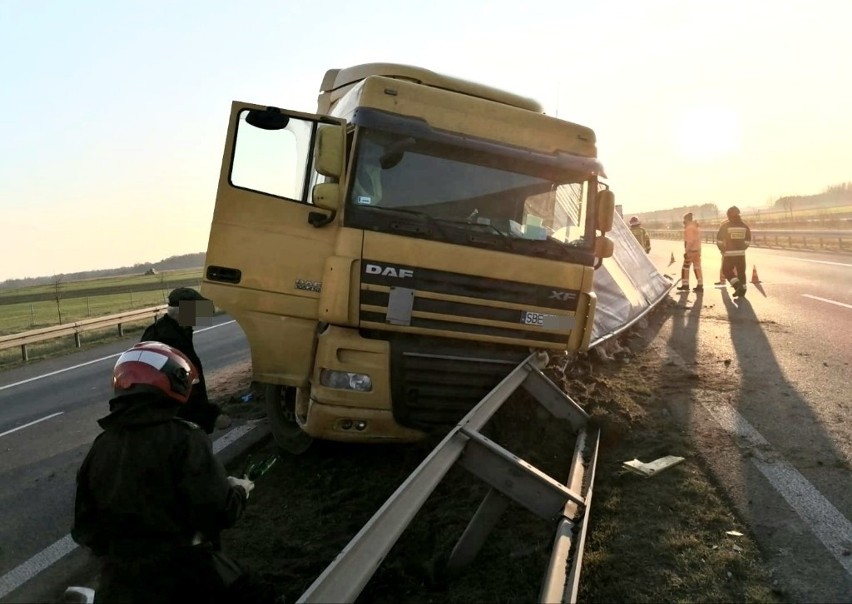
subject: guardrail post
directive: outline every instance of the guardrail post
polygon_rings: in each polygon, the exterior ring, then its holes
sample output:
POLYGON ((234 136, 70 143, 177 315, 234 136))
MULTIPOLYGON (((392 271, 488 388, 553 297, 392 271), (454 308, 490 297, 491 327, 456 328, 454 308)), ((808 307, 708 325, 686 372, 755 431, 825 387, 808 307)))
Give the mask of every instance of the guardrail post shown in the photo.
POLYGON ((118 335, 121 337, 125 336, 124 335, 123 328, 123 324, 121 323, 119 323, 117 327, 118 327, 118 335))
POLYGON ((81 346, 81 341, 80 332, 76 332, 74 333, 75 347, 80 348, 81 346))
POLYGON ((21 345, 21 346, 22 359, 24 362, 28 361, 28 356, 26 344, 21 345))
POLYGON ((491 487, 453 549, 447 563, 447 570, 451 575, 455 575, 475 558, 483 545, 486 539, 510 503, 510 500, 497 490, 491 487))

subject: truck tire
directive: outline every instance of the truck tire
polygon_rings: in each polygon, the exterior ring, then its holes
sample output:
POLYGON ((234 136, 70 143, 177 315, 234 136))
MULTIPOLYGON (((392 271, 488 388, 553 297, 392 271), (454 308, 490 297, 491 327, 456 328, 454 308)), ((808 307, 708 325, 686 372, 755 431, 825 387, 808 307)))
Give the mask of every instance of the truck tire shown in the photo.
POLYGON ((302 430, 296 421, 295 412, 296 389, 275 384, 264 384, 264 394, 271 431, 277 446, 284 452, 297 455, 305 452, 313 441, 313 438, 302 430))

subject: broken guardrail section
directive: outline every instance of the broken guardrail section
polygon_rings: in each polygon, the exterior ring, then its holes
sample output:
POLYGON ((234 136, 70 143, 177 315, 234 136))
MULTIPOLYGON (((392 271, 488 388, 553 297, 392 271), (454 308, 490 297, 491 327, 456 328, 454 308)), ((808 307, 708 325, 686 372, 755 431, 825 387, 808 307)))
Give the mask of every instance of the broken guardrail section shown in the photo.
POLYGON ((452 551, 448 563, 448 571, 457 572, 475 558, 486 538, 510 502, 514 501, 544 519, 556 522, 554 545, 539 596, 541 602, 576 602, 599 443, 598 429, 589 430, 587 413, 541 372, 548 360, 547 354, 538 352, 525 359, 461 420, 397 489, 302 595, 297 602, 354 602, 405 529, 452 466, 457 462, 491 487, 452 551), (566 421, 578 435, 567 482, 560 483, 482 435, 480 431, 518 387, 523 388, 555 417, 566 421))

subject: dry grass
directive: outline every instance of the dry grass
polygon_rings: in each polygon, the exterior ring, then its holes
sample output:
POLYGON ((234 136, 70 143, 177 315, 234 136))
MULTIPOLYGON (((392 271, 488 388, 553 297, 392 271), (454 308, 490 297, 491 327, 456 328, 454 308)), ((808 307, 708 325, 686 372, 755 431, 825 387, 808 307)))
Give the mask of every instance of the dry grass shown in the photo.
MULTIPOLYGON (((549 371, 590 414, 603 431, 579 600, 597 602, 782 602, 783 596, 773 591, 756 547, 683 432, 673 423, 663 402, 654 396, 663 368, 639 354, 620 362, 601 363, 588 358, 570 366, 566 376, 549 371), (686 461, 649 479, 624 472, 620 463, 635 457, 647 462, 666 455, 682 455, 686 461), (744 537, 727 536, 728 530, 740 530, 744 537)), ((315 443, 303 457, 286 457, 257 483, 245 517, 224 537, 230 552, 275 585, 289 602, 297 599, 430 450, 435 441, 412 446, 376 446, 315 443)), ((443 564, 488 489, 463 469, 454 467, 422 508, 363 591, 360 602, 536 602, 552 543, 553 525, 514 504, 501 519, 473 564, 453 579, 445 574, 443 564)), ((564 480, 573 445, 573 436, 555 421, 543 421, 536 402, 518 392, 489 424, 488 436, 557 479, 564 480)), ((274 451, 269 442, 260 454, 274 451)))

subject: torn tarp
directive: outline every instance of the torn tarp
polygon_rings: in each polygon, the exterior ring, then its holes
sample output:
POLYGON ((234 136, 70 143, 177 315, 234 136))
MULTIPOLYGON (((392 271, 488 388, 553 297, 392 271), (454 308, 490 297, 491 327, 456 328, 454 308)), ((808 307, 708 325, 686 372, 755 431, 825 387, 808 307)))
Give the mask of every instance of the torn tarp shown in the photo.
POLYGON ((614 257, 604 259, 602 264, 595 272, 593 289, 597 296, 597 304, 592 335, 590 341, 592 346, 624 327, 660 300, 672 286, 671 280, 660 272, 651 261, 622 218, 616 213, 613 223, 613 229, 606 235, 614 241, 614 257))

